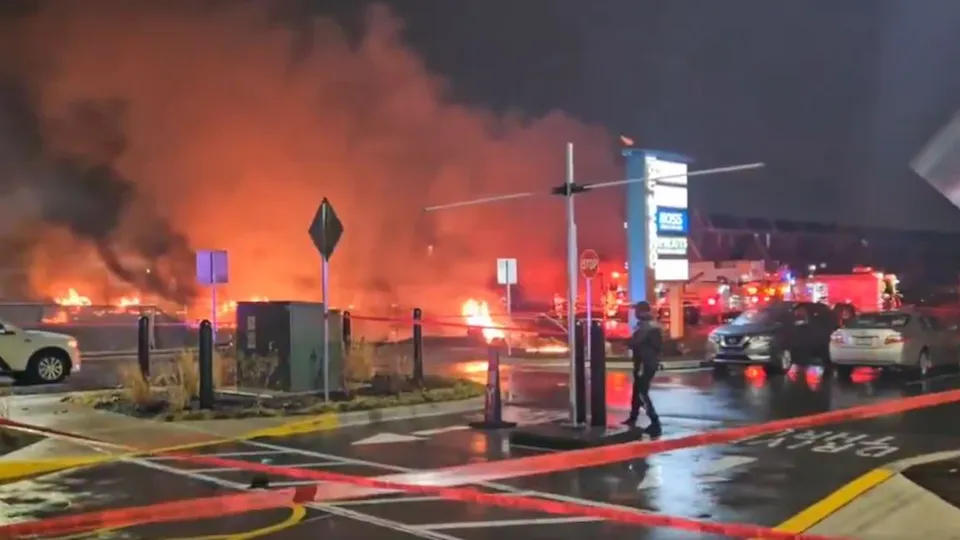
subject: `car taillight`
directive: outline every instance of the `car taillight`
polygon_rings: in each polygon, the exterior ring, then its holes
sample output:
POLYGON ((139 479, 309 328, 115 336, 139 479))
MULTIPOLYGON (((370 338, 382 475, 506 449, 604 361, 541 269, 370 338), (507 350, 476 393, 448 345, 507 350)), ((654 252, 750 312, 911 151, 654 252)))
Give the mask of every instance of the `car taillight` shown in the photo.
POLYGON ((838 333, 837 334, 833 334, 831 337, 831 341, 834 343, 839 344, 843 344, 845 341, 844 335, 838 333))
POLYGON ((904 336, 900 335, 894 335, 892 336, 888 336, 885 341, 885 344, 891 344, 904 343, 908 340, 904 336))

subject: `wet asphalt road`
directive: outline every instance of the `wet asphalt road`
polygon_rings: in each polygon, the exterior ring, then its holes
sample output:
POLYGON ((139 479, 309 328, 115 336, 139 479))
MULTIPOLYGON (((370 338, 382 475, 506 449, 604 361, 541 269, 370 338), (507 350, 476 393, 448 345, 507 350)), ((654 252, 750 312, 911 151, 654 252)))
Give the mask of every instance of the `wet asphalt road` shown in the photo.
MULTIPOLYGON (((775 526, 863 473, 890 461, 960 446, 959 403, 727 444, 658 454, 645 459, 580 469, 573 462, 565 472, 541 474, 532 469, 522 477, 487 472, 483 489, 550 499, 595 501, 701 520, 775 526)), ((302 521, 266 537, 304 539, 317 537, 408 539, 412 538, 526 540, 576 538, 600 535, 659 540, 710 536, 684 531, 627 526, 414 496, 380 495, 307 509, 302 521)), ((531 454, 509 449, 505 434, 480 432, 463 428, 469 415, 456 415, 253 442, 218 445, 201 451, 237 459, 371 477, 412 473, 430 470, 493 462, 531 454)), ((841 383, 810 370, 768 380, 752 370, 716 380, 710 371, 701 370, 660 376, 654 396, 670 436, 808 414, 960 386, 960 376, 946 373, 921 384, 902 380, 858 378, 858 383, 841 383)), ((230 493, 249 484, 251 473, 153 458, 134 462, 111 464, 0 487, 1 510, 8 517, 38 517, 230 493)), ((566 374, 515 369, 507 375, 512 404, 507 413, 523 424, 549 421, 565 414, 549 408, 564 406, 566 374)), ((215 520, 147 525, 114 532, 127 538, 190 537, 246 531, 284 522, 292 511, 280 509, 215 520)), ((628 383, 620 372, 609 374, 608 394, 613 420, 623 417, 628 383)), ((441 475, 453 484, 476 481, 467 468, 441 475)), ((293 486, 307 481, 271 477, 273 487, 293 486)))

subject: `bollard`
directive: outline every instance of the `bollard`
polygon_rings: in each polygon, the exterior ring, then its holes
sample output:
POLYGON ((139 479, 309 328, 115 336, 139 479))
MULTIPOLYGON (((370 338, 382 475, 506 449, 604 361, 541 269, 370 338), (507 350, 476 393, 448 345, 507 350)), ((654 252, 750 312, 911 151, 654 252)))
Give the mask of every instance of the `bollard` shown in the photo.
POLYGON ((213 408, 214 400, 213 369, 213 328, 210 320, 204 320, 200 323, 199 332, 198 370, 199 374, 199 400, 200 408, 208 410, 213 408))
POLYGON ((484 407, 484 415, 482 421, 472 422, 468 425, 473 428, 490 430, 510 428, 516 427, 516 423, 504 421, 502 417, 502 406, 499 367, 499 350, 494 347, 488 347, 488 365, 484 407))
POLYGON ((585 334, 585 326, 583 321, 577 321, 575 329, 574 344, 575 348, 574 365, 574 395, 576 416, 575 417, 575 424, 578 426, 584 426, 587 420, 586 397, 586 375, 585 334))
POLYGON ((590 358, 590 426, 603 428, 607 427, 606 382, 606 345, 603 327, 600 321, 593 321, 590 328, 591 333, 590 358))
POLYGON ((352 342, 352 326, 351 315, 349 311, 342 311, 342 338, 345 351, 350 351, 352 342))
POLYGON ((413 340, 413 383, 419 386, 423 384, 424 380, 423 365, 423 346, 422 323, 422 310, 416 307, 413 311, 413 327, 412 332, 413 340))
POLYGON ((150 322, 148 316, 140 316, 138 322, 137 357, 140 371, 144 379, 149 379, 150 373, 150 322))

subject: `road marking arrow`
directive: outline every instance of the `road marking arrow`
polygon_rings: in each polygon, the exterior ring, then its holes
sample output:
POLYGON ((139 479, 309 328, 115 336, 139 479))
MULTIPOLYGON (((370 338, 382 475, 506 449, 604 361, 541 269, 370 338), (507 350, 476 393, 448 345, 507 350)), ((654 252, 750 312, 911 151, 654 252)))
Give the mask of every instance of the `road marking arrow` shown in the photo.
POLYGON ((399 443, 420 441, 425 439, 416 436, 391 433, 380 433, 370 437, 353 442, 352 445, 367 445, 378 444, 399 443))
POLYGON ((412 433, 412 435, 419 436, 427 437, 431 436, 445 433, 465 430, 469 429, 469 426, 463 425, 454 425, 454 426, 418 431, 412 433))
MULTIPOLYGON (((726 481, 730 478, 723 474, 734 469, 756 462, 758 458, 746 456, 725 456, 712 461, 704 468, 694 473, 693 480, 702 484, 717 483, 726 481)), ((663 466, 658 465, 650 468, 637 488, 638 491, 647 489, 656 488, 663 484, 663 480, 661 472, 663 466)))

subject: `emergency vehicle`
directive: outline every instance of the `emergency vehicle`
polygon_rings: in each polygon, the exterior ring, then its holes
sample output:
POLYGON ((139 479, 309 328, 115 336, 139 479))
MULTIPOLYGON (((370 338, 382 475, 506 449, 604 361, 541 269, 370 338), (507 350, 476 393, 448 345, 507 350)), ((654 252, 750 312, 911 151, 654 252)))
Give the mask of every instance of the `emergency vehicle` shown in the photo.
POLYGON ((902 297, 898 290, 899 281, 896 275, 877 272, 870 267, 855 267, 850 274, 812 274, 805 277, 795 278, 788 275, 769 275, 763 279, 749 282, 742 285, 744 307, 749 307, 777 300, 821 302, 835 308, 839 306, 850 306, 855 310, 861 312, 872 312, 896 309, 902 306, 902 297))

